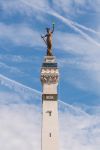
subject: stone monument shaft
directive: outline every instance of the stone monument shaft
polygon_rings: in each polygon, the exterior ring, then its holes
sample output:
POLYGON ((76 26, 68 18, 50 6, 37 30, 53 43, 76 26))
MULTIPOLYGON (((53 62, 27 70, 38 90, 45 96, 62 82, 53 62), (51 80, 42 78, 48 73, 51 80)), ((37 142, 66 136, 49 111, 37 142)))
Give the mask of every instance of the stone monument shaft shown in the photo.
POLYGON ((58 132, 59 134, 58 123, 58 94, 57 90, 59 78, 59 71, 55 56, 53 56, 52 51, 52 39, 51 41, 53 30, 54 32, 54 22, 53 24, 53 28, 51 31, 48 27, 47 29, 47 33, 45 36, 41 36, 44 40, 47 46, 47 56, 44 57, 44 61, 42 65, 41 72, 41 79, 43 91, 42 89, 42 131, 41 150, 59 150, 59 138, 58 132), (45 41, 45 37, 47 37, 46 39, 45 41))
POLYGON ((42 137, 41 150, 59 150, 59 141, 58 130, 59 132, 58 125, 58 94, 57 89, 59 78, 59 71, 57 65, 56 58, 53 56, 45 56, 44 59, 44 61, 42 65, 41 72, 41 80, 43 88, 42 97, 42 137))

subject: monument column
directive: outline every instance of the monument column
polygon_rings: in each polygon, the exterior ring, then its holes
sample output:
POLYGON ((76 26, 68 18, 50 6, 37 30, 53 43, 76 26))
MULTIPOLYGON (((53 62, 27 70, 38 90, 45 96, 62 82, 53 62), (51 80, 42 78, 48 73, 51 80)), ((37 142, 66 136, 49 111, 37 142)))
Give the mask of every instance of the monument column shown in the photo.
POLYGON ((58 96, 57 89, 59 77, 59 72, 56 60, 57 59, 53 56, 45 56, 44 59, 44 61, 42 65, 41 72, 41 80, 43 88, 42 101, 42 134, 42 146, 41 150, 59 150, 58 126, 58 96))
POLYGON ((41 150, 59 150, 58 130, 58 100, 57 102, 58 96, 57 89, 59 78, 59 72, 56 60, 57 59, 53 56, 52 51, 52 35, 54 31, 54 24, 53 22, 53 27, 51 31, 50 28, 46 28, 47 32, 46 35, 42 36, 41 36, 47 47, 47 56, 44 57, 44 61, 42 65, 41 72, 41 80, 43 88, 42 97, 42 132, 41 150))

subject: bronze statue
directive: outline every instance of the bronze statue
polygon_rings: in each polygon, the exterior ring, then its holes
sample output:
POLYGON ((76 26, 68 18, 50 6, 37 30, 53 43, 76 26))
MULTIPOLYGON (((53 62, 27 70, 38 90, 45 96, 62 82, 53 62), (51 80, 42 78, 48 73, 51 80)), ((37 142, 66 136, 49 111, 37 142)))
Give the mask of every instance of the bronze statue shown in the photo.
POLYGON ((47 34, 43 36, 40 37, 43 38, 44 41, 47 46, 47 56, 52 56, 53 55, 52 52, 52 35, 54 31, 54 24, 53 22, 53 27, 51 31, 50 28, 46 28, 47 32, 47 34))

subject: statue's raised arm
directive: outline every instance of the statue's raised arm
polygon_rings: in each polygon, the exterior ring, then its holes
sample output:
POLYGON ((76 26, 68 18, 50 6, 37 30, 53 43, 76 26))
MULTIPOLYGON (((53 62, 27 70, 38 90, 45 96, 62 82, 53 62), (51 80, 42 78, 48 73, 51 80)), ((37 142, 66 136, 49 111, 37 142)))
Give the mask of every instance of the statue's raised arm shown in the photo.
POLYGON ((51 31, 50 28, 46 28, 47 34, 43 36, 40 37, 43 38, 44 41, 47 46, 47 56, 52 56, 53 55, 52 52, 52 35, 54 31, 54 24, 53 22, 53 27, 51 31))
POLYGON ((55 26, 54 22, 52 25, 53 25, 51 33, 52 32, 53 34, 54 30, 54 24, 55 26))

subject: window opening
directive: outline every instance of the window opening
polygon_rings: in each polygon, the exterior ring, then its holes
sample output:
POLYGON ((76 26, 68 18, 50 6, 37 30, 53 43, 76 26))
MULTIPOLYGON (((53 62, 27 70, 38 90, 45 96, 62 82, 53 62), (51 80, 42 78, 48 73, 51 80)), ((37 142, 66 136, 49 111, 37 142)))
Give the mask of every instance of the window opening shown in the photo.
POLYGON ((52 112, 53 111, 47 111, 46 113, 50 114, 48 115, 51 116, 52 112))
POLYGON ((49 133, 49 137, 51 137, 51 133, 49 133))

